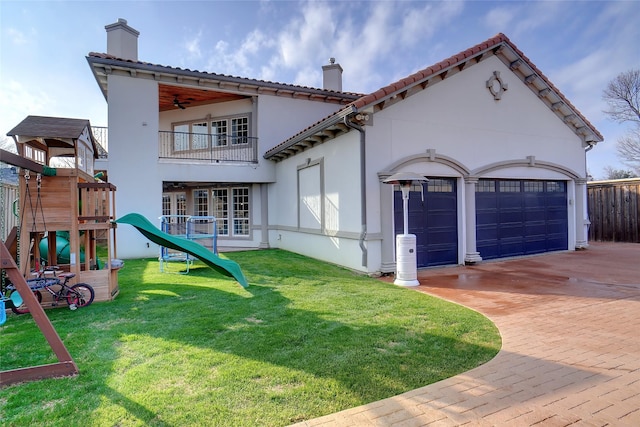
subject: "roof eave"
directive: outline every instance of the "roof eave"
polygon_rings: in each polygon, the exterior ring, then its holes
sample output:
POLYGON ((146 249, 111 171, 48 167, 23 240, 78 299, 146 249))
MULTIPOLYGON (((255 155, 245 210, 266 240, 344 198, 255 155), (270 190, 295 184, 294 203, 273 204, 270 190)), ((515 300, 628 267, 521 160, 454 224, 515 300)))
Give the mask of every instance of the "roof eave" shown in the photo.
POLYGON ((268 160, 280 161, 290 156, 298 153, 325 141, 336 137, 338 133, 346 133, 349 129, 345 126, 339 125, 344 122, 344 118, 357 112, 357 108, 351 104, 332 115, 318 122, 286 141, 266 152, 263 157, 268 160), (334 134, 320 135, 322 132, 326 132, 335 126, 339 127, 334 134))
POLYGON ((335 91, 245 78, 185 69, 175 68, 159 65, 108 58, 104 58, 90 54, 87 58, 98 83, 105 97, 108 89, 106 76, 110 74, 121 74, 133 77, 140 77, 144 76, 166 84, 189 85, 206 89, 253 95, 268 93, 278 96, 295 97, 304 97, 314 100, 337 103, 344 105, 362 97, 362 94, 335 91))
POLYGON ((508 40, 502 42, 505 48, 497 56, 510 70, 516 74, 525 85, 535 94, 575 133, 582 138, 583 142, 588 145, 593 145, 604 140, 602 135, 582 114, 520 50, 508 40))

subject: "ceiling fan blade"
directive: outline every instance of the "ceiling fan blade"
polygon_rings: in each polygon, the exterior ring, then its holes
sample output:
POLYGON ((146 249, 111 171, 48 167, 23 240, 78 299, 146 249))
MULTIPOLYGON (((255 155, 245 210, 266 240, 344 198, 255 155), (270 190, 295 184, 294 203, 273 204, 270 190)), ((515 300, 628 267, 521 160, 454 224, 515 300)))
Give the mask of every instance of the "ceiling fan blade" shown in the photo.
MULTIPOLYGON (((178 99, 178 95, 174 95, 173 104, 175 107, 179 107, 180 109, 184 109, 187 108, 183 105, 187 105, 191 103, 189 102, 180 102, 178 99)), ((191 100, 193 98, 187 98, 191 100)))

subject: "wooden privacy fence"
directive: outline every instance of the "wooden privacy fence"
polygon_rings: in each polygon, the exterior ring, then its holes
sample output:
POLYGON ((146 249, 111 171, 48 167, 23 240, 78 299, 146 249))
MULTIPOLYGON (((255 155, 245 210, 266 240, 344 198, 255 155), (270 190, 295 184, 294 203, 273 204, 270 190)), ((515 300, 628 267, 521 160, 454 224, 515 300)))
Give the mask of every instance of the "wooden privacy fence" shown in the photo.
POLYGON ((619 180, 597 181, 587 183, 588 201, 588 212, 590 221, 589 240, 598 241, 631 242, 640 243, 640 178, 619 180))

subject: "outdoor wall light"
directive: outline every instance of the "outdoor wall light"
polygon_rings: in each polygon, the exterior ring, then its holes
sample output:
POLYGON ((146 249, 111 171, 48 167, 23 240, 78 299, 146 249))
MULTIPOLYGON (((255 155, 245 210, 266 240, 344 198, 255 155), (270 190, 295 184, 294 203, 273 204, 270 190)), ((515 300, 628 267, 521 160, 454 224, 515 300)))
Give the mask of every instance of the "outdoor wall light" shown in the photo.
POLYGON ((421 175, 411 172, 399 172, 383 180, 384 183, 400 186, 402 192, 403 206, 403 217, 404 233, 396 235, 396 277, 393 284, 404 286, 416 286, 420 284, 417 278, 416 235, 408 233, 408 202, 410 189, 413 184, 421 185, 429 180, 421 175))

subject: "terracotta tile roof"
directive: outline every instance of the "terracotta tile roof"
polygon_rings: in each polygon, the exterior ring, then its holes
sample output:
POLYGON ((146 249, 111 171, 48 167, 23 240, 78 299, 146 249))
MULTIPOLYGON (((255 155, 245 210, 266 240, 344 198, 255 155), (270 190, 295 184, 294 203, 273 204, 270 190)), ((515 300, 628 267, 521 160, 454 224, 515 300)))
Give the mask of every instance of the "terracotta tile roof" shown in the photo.
POLYGON ((171 72, 191 74, 213 79, 217 79, 272 88, 280 88, 284 90, 301 91, 310 92, 308 91, 326 93, 336 97, 350 99, 355 99, 364 95, 360 93, 343 92, 298 85, 289 84, 235 76, 196 70, 185 69, 146 62, 120 58, 106 53, 90 52, 87 58, 91 63, 90 58, 128 63, 132 65, 153 68, 167 72, 171 72))
POLYGON ((274 157, 280 152, 289 148, 298 141, 312 129, 322 130, 321 123, 326 123, 330 126, 334 122, 333 117, 338 116, 344 116, 351 112, 356 112, 383 102, 388 98, 443 72, 458 64, 462 64, 468 60, 492 49, 497 49, 502 45, 507 45, 549 88, 572 112, 580 118, 599 142, 604 139, 600 133, 550 81, 509 39, 506 35, 499 33, 493 37, 472 47, 384 87, 374 92, 361 97, 335 113, 317 122, 290 138, 266 152, 264 157, 268 159, 274 157))
POLYGON ((429 67, 419 71, 405 78, 380 89, 373 93, 356 100, 353 104, 357 109, 360 109, 374 103, 388 95, 395 93, 409 86, 417 81, 423 80, 467 59, 476 55, 480 52, 490 49, 502 43, 509 45, 517 54, 561 99, 566 104, 582 119, 601 140, 603 139, 602 135, 596 129, 570 102, 562 93, 529 59, 525 54, 512 43, 506 35, 500 33, 495 36, 481 43, 429 67))

